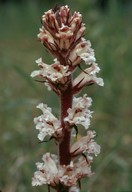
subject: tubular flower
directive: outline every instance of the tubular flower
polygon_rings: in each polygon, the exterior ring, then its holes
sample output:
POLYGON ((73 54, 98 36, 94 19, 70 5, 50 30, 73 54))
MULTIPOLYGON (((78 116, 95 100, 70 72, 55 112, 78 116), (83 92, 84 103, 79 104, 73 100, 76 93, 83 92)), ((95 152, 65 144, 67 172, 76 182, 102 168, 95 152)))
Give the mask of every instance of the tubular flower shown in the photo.
POLYGON ((97 74, 100 70, 100 69, 96 63, 93 63, 91 66, 86 69, 74 79, 73 84, 73 92, 76 93, 80 91, 84 86, 93 84, 95 83, 101 86, 105 85, 104 84, 103 79, 101 78, 96 77, 96 72, 97 74))
POLYGON ((54 61, 55 63, 51 65, 48 65, 42 62, 42 58, 41 58, 37 60, 36 61, 36 62, 40 68, 40 70, 33 71, 31 74, 31 77, 36 77, 38 76, 44 78, 50 82, 54 82, 55 84, 59 83, 64 84, 67 80, 67 78, 65 78, 71 74, 68 70, 69 67, 68 66, 64 66, 60 64, 61 63, 56 60, 58 59, 54 59, 54 61))
POLYGON ((82 137, 76 142, 71 146, 71 153, 73 157, 76 156, 80 155, 84 153, 87 153, 90 158, 88 157, 89 160, 91 157, 90 155, 93 154, 96 156, 100 153, 100 146, 95 142, 93 138, 96 136, 95 131, 88 131, 87 134, 87 136, 82 137))
POLYGON ((35 186, 46 184, 52 184, 54 186, 56 184, 56 180, 58 180, 56 176, 58 173, 58 169, 54 159, 56 158, 55 156, 51 156, 50 153, 45 153, 47 154, 43 155, 43 159, 42 157, 43 163, 38 163, 40 162, 36 163, 36 164, 38 171, 37 170, 34 174, 34 176, 32 180, 32 185, 35 186))
POLYGON ((46 136, 51 136, 57 139, 60 139, 62 136, 62 130, 60 122, 51 112, 52 111, 51 108, 47 107, 48 106, 42 103, 41 103, 36 107, 42 110, 43 114, 39 116, 34 118, 34 122, 36 126, 36 129, 39 130, 38 139, 41 141, 43 141, 46 136))
POLYGON ((40 68, 40 70, 33 71, 31 74, 31 77, 39 77, 44 78, 44 81, 48 83, 49 87, 51 87, 52 90, 52 87, 58 84, 60 84, 64 85, 67 81, 68 78, 67 78, 71 73, 68 66, 65 66, 61 65, 59 61, 56 60, 58 59, 54 59, 54 63, 52 65, 48 65, 42 62, 42 58, 39 58, 36 62, 40 68))
POLYGON ((88 130, 88 128, 90 124, 90 119, 92 115, 92 112, 87 108, 90 106, 91 106, 92 99, 88 97, 87 97, 86 93, 83 97, 76 98, 75 96, 73 99, 73 104, 72 108, 67 109, 68 115, 64 120, 64 121, 69 123, 71 127, 72 126, 80 124, 84 126, 86 130, 87 128, 88 130))
POLYGON ((80 43, 77 44, 70 54, 69 58, 72 63, 73 66, 75 66, 79 64, 80 64, 80 63, 82 59, 85 63, 86 64, 90 65, 92 63, 96 61, 96 60, 95 56, 94 51, 91 47, 91 44, 89 40, 88 42, 85 38, 81 38, 81 39, 80 43))
POLYGON ((85 159, 79 158, 79 160, 75 163, 74 163, 71 161, 70 165, 64 166, 63 167, 64 174, 61 176, 60 181, 66 186, 70 186, 68 187, 76 185, 77 181, 78 181, 85 177, 86 176, 90 176, 92 175, 91 168, 87 163, 85 159))
POLYGON ((47 153, 42 157, 43 163, 36 163, 37 168, 38 170, 34 173, 34 177, 32 179, 32 184, 33 186, 37 186, 45 184, 51 185, 53 187, 57 187, 60 183, 64 185, 66 187, 71 187, 76 185, 77 181, 81 179, 86 176, 91 176, 91 167, 89 166, 84 158, 82 160, 81 158, 75 163, 72 162, 68 165, 59 165, 59 162, 57 156, 49 153, 47 153))

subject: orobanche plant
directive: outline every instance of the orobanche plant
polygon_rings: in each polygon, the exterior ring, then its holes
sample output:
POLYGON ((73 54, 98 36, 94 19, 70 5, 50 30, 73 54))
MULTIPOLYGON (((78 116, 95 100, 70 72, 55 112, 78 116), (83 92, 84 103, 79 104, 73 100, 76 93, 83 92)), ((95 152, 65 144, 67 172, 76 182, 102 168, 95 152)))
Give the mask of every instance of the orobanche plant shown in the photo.
POLYGON ((36 162, 37 169, 32 179, 32 185, 35 186, 48 185, 48 191, 52 188, 59 192, 79 192, 81 179, 87 176, 89 177, 93 174, 91 170, 91 165, 93 161, 93 157, 98 155, 100 152, 100 146, 93 140, 96 135, 95 131, 88 130, 90 123, 90 118, 92 117, 92 113, 89 109, 93 100, 85 94, 80 97, 74 96, 77 94, 86 86, 93 84, 97 84, 101 86, 104 84, 102 78, 97 77, 96 75, 100 70, 96 61, 94 51, 91 47, 91 43, 84 38, 85 29, 86 29, 85 25, 82 21, 82 15, 78 12, 71 13, 70 9, 66 6, 57 7, 46 12, 42 17, 42 26, 38 35, 38 38, 51 55, 53 58, 53 64, 49 65, 43 62, 41 57, 36 62, 38 65, 39 69, 31 73, 31 77, 37 78, 37 81, 42 82, 50 90, 55 92, 59 98, 60 102, 60 116, 56 117, 52 112, 52 109, 45 104, 41 103, 36 106, 42 111, 42 115, 34 118, 34 122, 37 130, 38 130, 38 138, 42 143, 47 137, 50 141, 53 138, 58 148, 58 154, 52 154, 49 152, 43 155, 41 164, 40 162, 36 162), (81 136, 80 129, 84 127, 86 134, 85 136, 81 136), (75 77, 77 68, 82 72, 77 77, 73 78, 73 73, 75 77), (77 136, 79 132, 79 138, 77 136))

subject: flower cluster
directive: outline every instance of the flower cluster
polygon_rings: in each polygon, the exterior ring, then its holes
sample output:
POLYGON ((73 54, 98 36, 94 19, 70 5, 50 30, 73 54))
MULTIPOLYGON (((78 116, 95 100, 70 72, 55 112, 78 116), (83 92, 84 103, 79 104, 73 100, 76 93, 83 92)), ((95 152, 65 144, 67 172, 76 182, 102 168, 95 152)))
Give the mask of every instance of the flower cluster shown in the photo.
POLYGON ((42 17, 42 26, 38 35, 39 39, 47 49, 54 57, 54 64, 50 65, 43 63, 41 58, 36 61, 36 62, 40 68, 40 70, 35 71, 31 73, 31 76, 34 77, 38 76, 43 78, 49 88, 59 94, 58 87, 64 88, 64 84, 68 83, 68 77, 80 64, 83 60, 89 67, 84 70, 73 82, 73 93, 77 93, 86 85, 93 84, 95 83, 103 87, 103 82, 102 78, 95 77, 100 70, 96 62, 94 51, 91 47, 91 43, 84 38, 85 25, 82 21, 82 15, 76 12, 71 16, 70 10, 67 6, 63 6, 56 10, 50 10, 46 12, 42 17))
POLYGON ((85 159, 79 158, 78 162, 74 163, 72 160, 69 165, 59 165, 59 161, 56 155, 50 154, 51 153, 47 153, 42 157, 43 163, 36 163, 36 164, 38 171, 37 170, 34 174, 34 177, 32 181, 32 185, 35 186, 39 185, 47 184, 53 187, 53 188, 60 184, 61 184, 68 187, 76 186, 77 182, 77 181, 86 176, 90 176, 92 175, 91 168, 87 163, 85 159))
MULTIPOLYGON (((70 9, 67 7, 69 6, 64 6, 54 9, 52 9, 46 12, 45 13, 42 17, 42 28, 40 28, 40 32, 38 35, 39 40, 44 44, 44 45, 52 54, 53 55, 58 58, 58 60, 63 59, 66 61, 64 62, 68 61, 69 57, 70 54, 71 56, 71 50, 74 50, 74 47, 80 42, 85 30, 85 27, 83 23, 82 22, 82 16, 81 14, 76 12, 72 15, 71 16, 70 9)), ((67 63, 64 63, 64 65, 67 64, 67 63)))
POLYGON ((93 161, 93 157, 98 155, 100 152, 100 146, 93 140, 96 135, 95 131, 88 131, 90 125, 90 121, 93 112, 89 110, 93 100, 85 94, 81 97, 75 97, 74 95, 80 92, 84 86, 93 84, 104 85, 102 78, 95 76, 101 70, 96 62, 94 51, 91 47, 91 43, 84 38, 85 25, 82 21, 82 15, 78 12, 71 13, 67 5, 61 7, 57 7, 46 12, 42 17, 42 26, 38 35, 38 38, 54 59, 54 63, 50 65, 43 62, 41 58, 35 61, 39 65, 39 70, 36 70, 31 73, 31 77, 39 78, 42 80, 36 80, 39 82, 43 82, 48 88, 56 93, 60 99, 61 104, 60 115, 59 117, 55 117, 52 113, 52 109, 45 104, 41 103, 36 107, 43 112, 40 116, 34 118, 34 122, 37 130, 39 131, 38 138, 41 141, 45 141, 45 137, 53 138, 59 149, 59 155, 54 155, 49 153, 43 154, 42 163, 36 163, 37 169, 32 180, 32 185, 35 186, 46 184, 51 187, 60 192, 64 191, 67 192, 79 192, 79 184, 82 178, 86 176, 90 177, 93 174, 91 170, 91 164, 93 161), (82 136, 73 143, 71 141, 73 129, 78 135, 79 127, 80 125, 84 127, 87 132, 87 136, 82 136), (73 78, 73 74, 78 67, 82 71, 77 77, 73 78), (82 69, 83 62, 85 64, 82 69), (87 66, 85 70, 85 65, 87 66))
POLYGON ((32 185, 35 186, 46 184, 50 185, 50 186, 54 187, 57 185, 61 184, 68 187, 76 186, 78 181, 82 178, 86 176, 91 176, 92 174, 90 165, 92 161, 92 157, 93 153, 96 157, 100 152, 100 146, 96 144, 93 139, 95 136, 95 132, 89 131, 88 132, 87 136, 81 138, 81 139, 71 146, 71 151, 72 159, 73 159, 77 156, 83 153, 87 153, 87 157, 86 155, 87 161, 84 157, 80 157, 77 162, 71 161, 69 165, 61 165, 60 166, 58 157, 59 156, 48 153, 44 154, 42 159, 44 163, 36 163, 37 169, 39 170, 34 173, 34 177, 32 181, 32 185))

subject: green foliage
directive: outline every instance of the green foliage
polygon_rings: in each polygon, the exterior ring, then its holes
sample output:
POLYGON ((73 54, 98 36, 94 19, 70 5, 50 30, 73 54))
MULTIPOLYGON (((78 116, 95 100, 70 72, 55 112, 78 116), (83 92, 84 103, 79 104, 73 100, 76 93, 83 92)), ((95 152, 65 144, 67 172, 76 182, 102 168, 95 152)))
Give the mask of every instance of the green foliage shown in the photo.
MULTIPOLYGON (((30 74, 36 67, 34 60, 42 56, 45 62, 52 62, 48 54, 38 41, 36 37, 40 23, 41 14, 52 6, 46 1, 47 3, 36 4, 35 2, 31 2, 19 5, 11 4, 7 4, 0 7, 0 94, 0 133, 1 137, 0 142, 0 189, 5 192, 12 192, 16 191, 23 192, 28 191, 39 192, 46 191, 47 187, 39 187, 35 188, 31 186, 31 177, 36 169, 35 162, 40 160, 43 154, 49 149, 54 153, 57 148, 55 147, 51 149, 50 144, 39 144, 36 137, 37 133, 33 124, 33 117, 38 115, 39 111, 34 108, 40 102, 48 103, 49 106, 54 108, 53 111, 57 114, 59 113, 58 102, 57 98, 54 93, 48 92, 43 85, 33 81, 30 77, 30 74)), ((132 163, 131 150, 132 139, 131 130, 131 123, 132 109, 131 105, 132 91, 132 76, 131 53, 132 49, 130 40, 132 27, 131 25, 132 12, 128 9, 124 9, 116 4, 110 6, 107 12, 102 13, 89 1, 79 1, 73 2, 65 1, 75 10, 80 11, 83 15, 87 28, 86 38, 91 40, 92 46, 95 50, 97 60, 102 70, 100 74, 104 79, 105 83, 104 88, 93 86, 87 88, 82 92, 87 92, 94 100, 92 108, 95 112, 92 119, 91 128, 96 130, 98 134, 97 139, 102 148, 101 154, 95 160, 93 169, 96 173, 92 178, 83 181, 82 192, 107 192, 105 191, 116 192, 122 191, 124 192, 132 190, 132 186, 131 182, 132 178, 131 161, 132 163)))

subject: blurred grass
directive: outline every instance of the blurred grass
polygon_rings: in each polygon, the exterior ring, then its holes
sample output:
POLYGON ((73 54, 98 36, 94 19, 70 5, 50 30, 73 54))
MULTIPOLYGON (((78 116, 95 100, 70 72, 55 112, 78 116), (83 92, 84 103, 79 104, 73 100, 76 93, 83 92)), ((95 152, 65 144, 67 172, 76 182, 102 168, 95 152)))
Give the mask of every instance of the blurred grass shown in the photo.
MULTIPOLYGON (((51 59, 39 42, 36 39, 42 13, 52 7, 48 2, 41 6, 34 2, 24 4, 7 4, 0 7, 0 94, 0 137, 0 188, 4 192, 12 192, 17 191, 21 192, 30 191, 46 191, 46 188, 40 187, 34 189, 31 185, 31 177, 36 169, 35 162, 40 160, 42 156, 53 143, 49 144, 39 144, 36 137, 37 131, 35 131, 32 119, 40 113, 35 108, 36 104, 42 101, 50 106, 54 108, 53 112, 58 113, 58 101, 56 96, 41 85, 36 83, 30 78, 30 74, 36 67, 34 60, 42 56, 45 62, 51 62, 51 59), (57 100, 55 104, 54 100, 57 100)), ((132 127, 131 123, 132 109, 131 101, 132 97, 132 67, 131 63, 132 57, 131 35, 132 29, 131 22, 132 14, 130 6, 124 9, 112 1, 109 7, 108 11, 102 12, 94 6, 92 2, 78 0, 76 3, 65 1, 71 6, 72 10, 76 10, 81 12, 87 27, 86 38, 91 40, 92 46, 95 50, 97 60, 102 70, 99 75, 103 77, 105 82, 104 88, 100 88, 95 85, 82 91, 87 92, 93 99, 93 105, 91 109, 95 111, 91 125, 91 129, 95 129, 98 133, 97 142, 101 145, 102 151, 100 155, 96 159, 93 166, 93 170, 96 174, 92 178, 84 180, 84 185, 81 192, 125 192, 132 191, 132 158, 131 154, 132 136, 132 127)), ((49 148, 53 153, 57 148, 49 148)))

